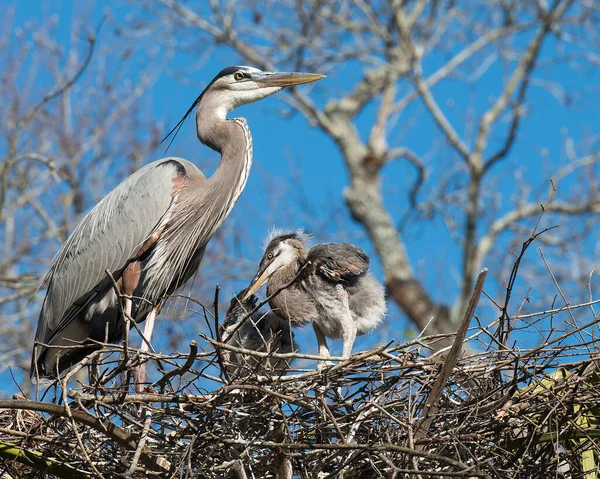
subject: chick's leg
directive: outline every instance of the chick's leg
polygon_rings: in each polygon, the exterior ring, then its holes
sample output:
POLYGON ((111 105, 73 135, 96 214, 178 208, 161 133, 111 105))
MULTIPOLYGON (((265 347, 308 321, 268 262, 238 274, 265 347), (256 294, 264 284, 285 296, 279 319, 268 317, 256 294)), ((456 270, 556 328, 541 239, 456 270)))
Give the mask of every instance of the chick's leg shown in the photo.
MULTIPOLYGON (((330 352, 327 345, 326 338, 323 332, 319 326, 313 322, 312 324, 317 339, 319 356, 326 358, 330 357, 330 352)), ((329 363, 326 361, 319 361, 317 368, 320 370, 327 366, 329 363)))

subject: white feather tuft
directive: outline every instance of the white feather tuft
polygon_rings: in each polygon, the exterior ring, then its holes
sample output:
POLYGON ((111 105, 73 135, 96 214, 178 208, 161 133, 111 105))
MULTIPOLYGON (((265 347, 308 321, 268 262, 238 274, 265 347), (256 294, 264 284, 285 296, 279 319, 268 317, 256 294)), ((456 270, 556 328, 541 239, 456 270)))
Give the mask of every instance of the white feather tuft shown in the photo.
POLYGON ((312 238, 312 235, 308 234, 301 228, 294 231, 285 230, 284 228, 274 227, 270 229, 267 235, 263 244, 263 250, 265 250, 271 241, 279 236, 286 235, 295 234, 301 242, 308 246, 308 244, 312 238))

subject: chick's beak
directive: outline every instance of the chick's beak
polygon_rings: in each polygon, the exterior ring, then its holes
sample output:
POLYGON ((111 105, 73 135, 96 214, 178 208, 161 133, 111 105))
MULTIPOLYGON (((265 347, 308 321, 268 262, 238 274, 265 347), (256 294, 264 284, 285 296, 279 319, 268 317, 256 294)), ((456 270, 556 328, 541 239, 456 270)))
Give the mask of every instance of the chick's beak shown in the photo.
POLYGON ((264 72, 253 75, 253 79, 260 88, 271 87, 287 87, 307 83, 314 82, 327 77, 323 75, 313 73, 291 72, 264 72))
POLYGON ((261 287, 269 278, 271 274, 269 270, 268 265, 266 267, 259 270, 249 286, 245 294, 242 299, 242 301, 245 301, 261 287))

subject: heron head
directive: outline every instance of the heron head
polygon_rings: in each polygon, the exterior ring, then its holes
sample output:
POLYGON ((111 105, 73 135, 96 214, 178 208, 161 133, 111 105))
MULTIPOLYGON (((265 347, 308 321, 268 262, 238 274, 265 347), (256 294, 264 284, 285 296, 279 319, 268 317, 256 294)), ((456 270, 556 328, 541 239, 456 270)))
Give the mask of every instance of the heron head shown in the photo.
POLYGON ((248 288, 243 299, 244 300, 254 293, 278 271, 295 263, 299 263, 305 259, 308 253, 307 241, 308 237, 302 230, 291 233, 277 233, 270 236, 268 243, 256 274, 248 288))
POLYGON ((202 104, 210 104, 214 107, 223 109, 225 114, 237 107, 260 100, 277 92, 286 87, 317 81, 326 77, 320 74, 293 72, 265 72, 249 66, 232 66, 224 69, 213 79, 203 93, 202 104))
POLYGON ((230 66, 220 71, 211 81, 190 107, 184 116, 162 141, 164 141, 174 133, 171 143, 186 119, 198 105, 197 116, 198 135, 202 141, 203 134, 201 130, 203 123, 210 126, 214 119, 224 120, 230 111, 242 105, 257 101, 273 94, 284 88, 316 81, 326 77, 320 74, 295 72, 267 72, 248 66, 230 66))

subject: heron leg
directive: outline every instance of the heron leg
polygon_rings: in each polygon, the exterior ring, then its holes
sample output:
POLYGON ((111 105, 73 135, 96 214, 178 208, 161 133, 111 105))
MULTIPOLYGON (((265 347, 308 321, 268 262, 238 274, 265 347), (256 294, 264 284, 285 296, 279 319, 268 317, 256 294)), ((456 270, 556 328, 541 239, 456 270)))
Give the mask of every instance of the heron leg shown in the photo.
POLYGON ((350 315, 348 315, 348 318, 344 321, 344 325, 342 331, 343 346, 342 355, 344 358, 348 358, 351 354, 357 333, 356 325, 350 315))
POLYGON ((349 306, 348 294, 345 289, 341 288, 340 294, 344 312, 342 320, 342 335, 343 345, 342 356, 347 359, 351 354, 357 333, 357 327, 355 322, 352 317, 349 306))
MULTIPOLYGON (((161 306, 155 306, 146 317, 143 335, 142 339, 142 343, 139 349, 140 353, 146 353, 149 349, 150 342, 152 335, 156 316, 161 306)), ((146 371, 146 363, 142 363, 135 369, 135 386, 136 392, 142 392, 147 378, 146 371)))
MULTIPOLYGON (((319 356, 326 358, 330 357, 330 352, 327 345, 326 338, 323 332, 319 326, 313 322, 312 325, 317 339, 319 356)), ((325 367, 330 363, 327 361, 319 361, 317 368, 319 371, 325 367)))
MULTIPOLYGON (((130 372, 127 366, 129 352, 128 350, 130 325, 132 309, 132 301, 130 297, 123 296, 122 300, 123 320, 124 324, 123 329, 123 350, 120 356, 120 361, 124 368, 120 375, 120 386, 126 391, 128 391, 130 382, 130 372)), ((124 291, 123 294, 128 295, 124 291)))
POLYGON ((124 364, 125 369, 121 374, 121 386, 128 391, 130 380, 130 372, 127 368, 128 356, 129 332, 132 319, 132 307, 133 303, 131 297, 138 285, 141 275, 141 264, 137 261, 129 264, 123 273, 121 280, 121 288, 122 294, 121 298, 123 311, 124 333, 123 343, 124 349, 121 355, 121 360, 124 364))

